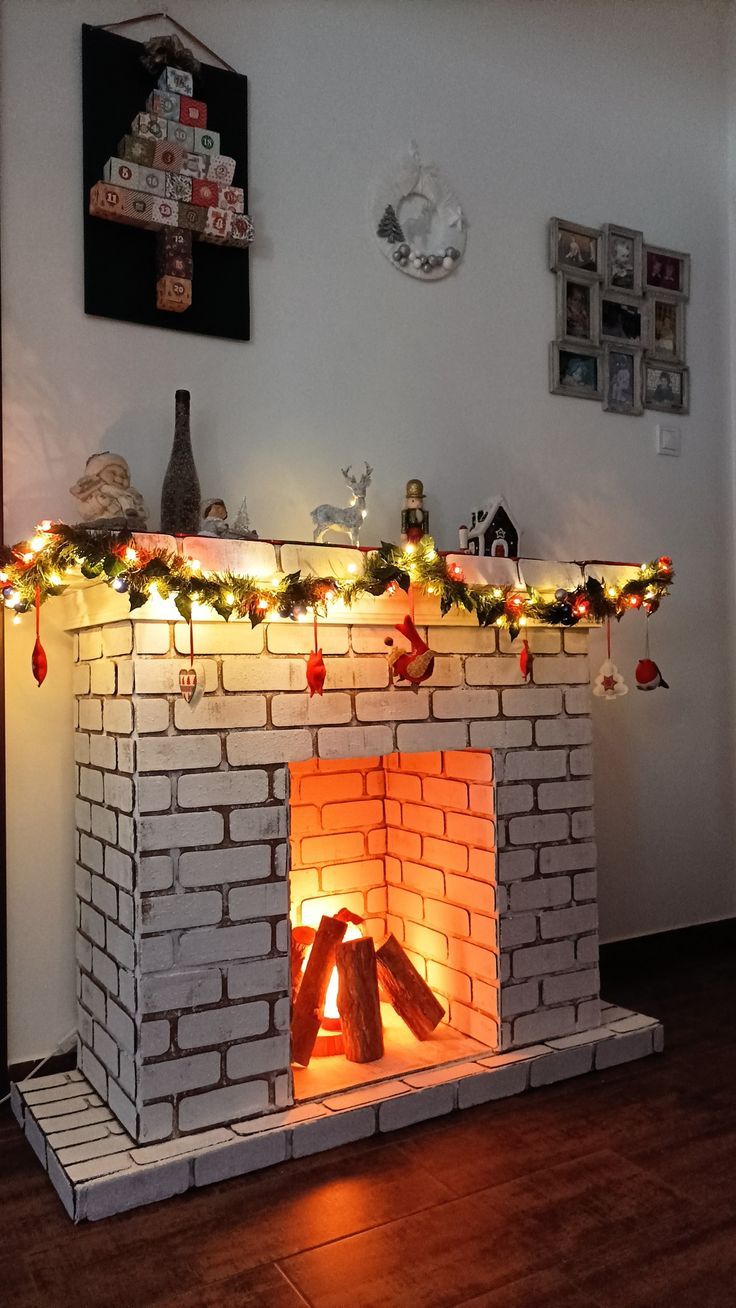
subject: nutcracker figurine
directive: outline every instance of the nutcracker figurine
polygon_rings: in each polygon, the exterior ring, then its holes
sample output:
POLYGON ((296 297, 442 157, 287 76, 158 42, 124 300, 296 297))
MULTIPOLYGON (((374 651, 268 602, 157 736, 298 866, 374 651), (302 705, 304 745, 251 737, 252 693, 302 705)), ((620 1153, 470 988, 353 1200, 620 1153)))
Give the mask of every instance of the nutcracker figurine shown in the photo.
POLYGON ((429 515, 424 506, 424 492, 422 480, 416 479, 410 479, 406 486, 405 505, 401 515, 401 530, 403 543, 417 543, 421 538, 429 533, 429 515))

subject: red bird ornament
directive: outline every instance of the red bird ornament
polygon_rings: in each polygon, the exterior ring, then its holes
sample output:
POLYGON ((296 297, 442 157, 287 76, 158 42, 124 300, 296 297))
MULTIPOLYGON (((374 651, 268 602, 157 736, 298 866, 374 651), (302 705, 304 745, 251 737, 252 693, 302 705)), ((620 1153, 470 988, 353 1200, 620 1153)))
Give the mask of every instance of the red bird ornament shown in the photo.
POLYGON ((669 685, 664 679, 658 666, 654 661, 647 657, 640 660, 636 666, 635 677, 637 689, 645 691, 651 691, 659 687, 669 689, 669 685))
POLYGON ((402 623, 396 625, 395 629, 410 642, 411 649, 407 650, 393 646, 393 639, 389 636, 384 643, 391 648, 388 657, 391 681, 406 681, 413 685, 417 686, 431 676, 434 668, 435 654, 419 634, 410 616, 407 615, 402 623))
POLYGON ((309 654, 307 661, 306 676, 311 698, 316 694, 322 695, 327 672, 321 649, 316 649, 309 654))

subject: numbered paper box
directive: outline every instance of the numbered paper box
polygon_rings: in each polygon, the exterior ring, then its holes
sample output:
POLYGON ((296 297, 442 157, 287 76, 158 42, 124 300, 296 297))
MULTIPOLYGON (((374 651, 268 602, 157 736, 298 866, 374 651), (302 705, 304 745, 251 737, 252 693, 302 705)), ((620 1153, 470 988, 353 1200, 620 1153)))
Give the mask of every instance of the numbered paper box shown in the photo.
POLYGON ((184 152, 181 147, 168 141, 156 144, 154 151, 153 167, 167 171, 179 172, 184 152))
POLYGON ((104 180, 117 185, 134 189, 139 189, 139 165, 126 159, 113 157, 108 160, 103 171, 104 180))
POLYGON ((140 189, 145 191, 153 195, 164 196, 166 193, 166 179, 167 175, 166 171, 157 169, 146 169, 142 168, 139 170, 140 184, 140 189))
POLYGON ((180 111, 179 118, 181 123, 196 128, 204 129, 207 125, 207 107, 204 102, 183 96, 180 100, 180 111))
POLYGON ((180 96, 175 93, 155 89, 149 96, 146 102, 146 108, 150 114, 178 122, 180 117, 180 96))
POLYGON ((192 179, 192 188, 191 201, 195 204, 207 207, 220 207, 218 198, 219 194, 219 188, 217 183, 207 179, 192 179))
POLYGON ((181 147, 183 151, 192 151, 194 147, 194 129, 179 122, 169 121, 167 129, 167 136, 169 140, 181 147))
POLYGON ((193 96, 193 78, 191 73, 173 66, 166 66, 162 71, 159 77, 158 84, 159 89, 189 97, 193 96))
POLYGON ((185 152, 182 156, 181 164, 179 170, 182 173, 194 178, 204 178, 206 175, 206 162, 203 156, 192 153, 185 152))
POLYGON ((200 235, 203 233, 206 224, 207 212, 206 208, 189 203, 179 203, 178 207, 179 211, 179 226, 187 231, 200 235))
POLYGON ((228 218, 227 243, 236 246, 247 246, 254 240, 254 225, 248 215, 229 212, 228 218))
POLYGON ((174 226, 179 226, 179 206, 176 202, 163 198, 152 198, 152 218, 155 225, 174 226))
POLYGON ((219 207, 227 209, 240 214, 244 213, 244 192, 242 188, 232 187, 220 187, 219 194, 219 207))
POLYGON ((210 159, 207 168, 206 176, 211 179, 216 181, 221 185, 229 186, 233 181, 235 174, 236 162, 233 158, 222 155, 213 155, 210 159))
POLYGON ((90 193, 89 211, 91 215, 122 220, 124 213, 124 199, 127 188, 115 186, 106 182, 99 182, 92 187, 90 193))
POLYGON ((220 133, 207 128, 204 129, 196 127, 194 129, 194 143, 193 148, 195 152, 208 155, 219 154, 220 150, 220 133))
POLYGON ((119 143, 117 153, 120 158, 140 165, 149 166, 154 165, 154 156, 157 144, 151 139, 126 134, 119 143))
POLYGON ((157 308, 168 311, 180 312, 186 310, 192 304, 192 284, 190 279, 179 278, 166 275, 157 280, 157 308))
POLYGON ((192 193, 193 179, 183 174, 167 172, 165 193, 167 197, 179 201, 188 202, 192 202, 192 193))
POLYGON ((132 134, 155 142, 165 140, 167 136, 167 120, 151 113, 139 113, 133 121, 131 128, 132 134))

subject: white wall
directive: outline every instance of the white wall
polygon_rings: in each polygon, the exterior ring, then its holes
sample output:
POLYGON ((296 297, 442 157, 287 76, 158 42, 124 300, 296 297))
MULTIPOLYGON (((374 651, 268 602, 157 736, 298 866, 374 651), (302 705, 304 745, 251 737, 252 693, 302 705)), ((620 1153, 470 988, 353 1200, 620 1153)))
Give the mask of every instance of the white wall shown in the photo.
MULTIPOLYGON (((69 487, 94 449, 116 448, 131 461, 136 482, 155 506, 172 434, 174 388, 189 386, 203 494, 248 495, 254 523, 263 536, 306 537, 312 504, 340 494, 339 464, 368 458, 376 469, 365 542, 396 536, 404 481, 422 475, 438 544, 448 548, 478 493, 503 490, 525 526, 524 549, 547 557, 676 558, 675 593, 652 624, 656 652, 673 689, 599 706, 596 749, 603 936, 612 938, 725 916, 734 912, 728 619, 710 618, 731 578, 727 349, 724 11, 716 2, 574 0, 249 0, 249 4, 177 0, 177 16, 250 76, 251 207, 260 231, 252 262, 253 341, 242 345, 84 318, 82 303, 80 22, 119 17, 119 5, 105 0, 5 0, 2 17, 2 215, 8 540, 18 539, 39 517, 70 514, 69 487), (693 415, 681 421, 683 458, 663 459, 654 454, 655 414, 633 419, 604 414, 598 405, 548 395, 546 355, 554 324, 554 280, 546 268, 546 223, 551 214, 638 227, 653 241, 693 252, 693 294, 688 316, 693 415), (367 229, 368 189, 413 135, 455 185, 470 221, 466 263, 445 283, 423 285, 395 273, 374 248, 367 229)), ((55 637, 52 674, 41 692, 29 681, 30 622, 11 630, 8 743, 11 790, 11 1057, 45 1053, 72 1024, 69 720, 64 636, 55 637)), ((642 622, 632 617, 617 634, 616 657, 630 679, 643 642, 642 622)))

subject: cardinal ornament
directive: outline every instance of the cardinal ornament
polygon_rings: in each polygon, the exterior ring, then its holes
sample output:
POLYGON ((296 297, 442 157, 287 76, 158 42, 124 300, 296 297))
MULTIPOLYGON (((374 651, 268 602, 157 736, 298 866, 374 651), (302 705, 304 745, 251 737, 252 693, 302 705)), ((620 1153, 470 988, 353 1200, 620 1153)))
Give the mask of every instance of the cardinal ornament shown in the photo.
POLYGON ((407 615, 402 623, 396 625, 395 629, 409 641, 411 648, 407 650, 393 646, 393 638, 387 637, 385 642, 389 649, 388 659, 391 681, 405 681, 416 687, 431 676, 434 668, 435 652, 431 650, 419 634, 410 616, 407 615))

